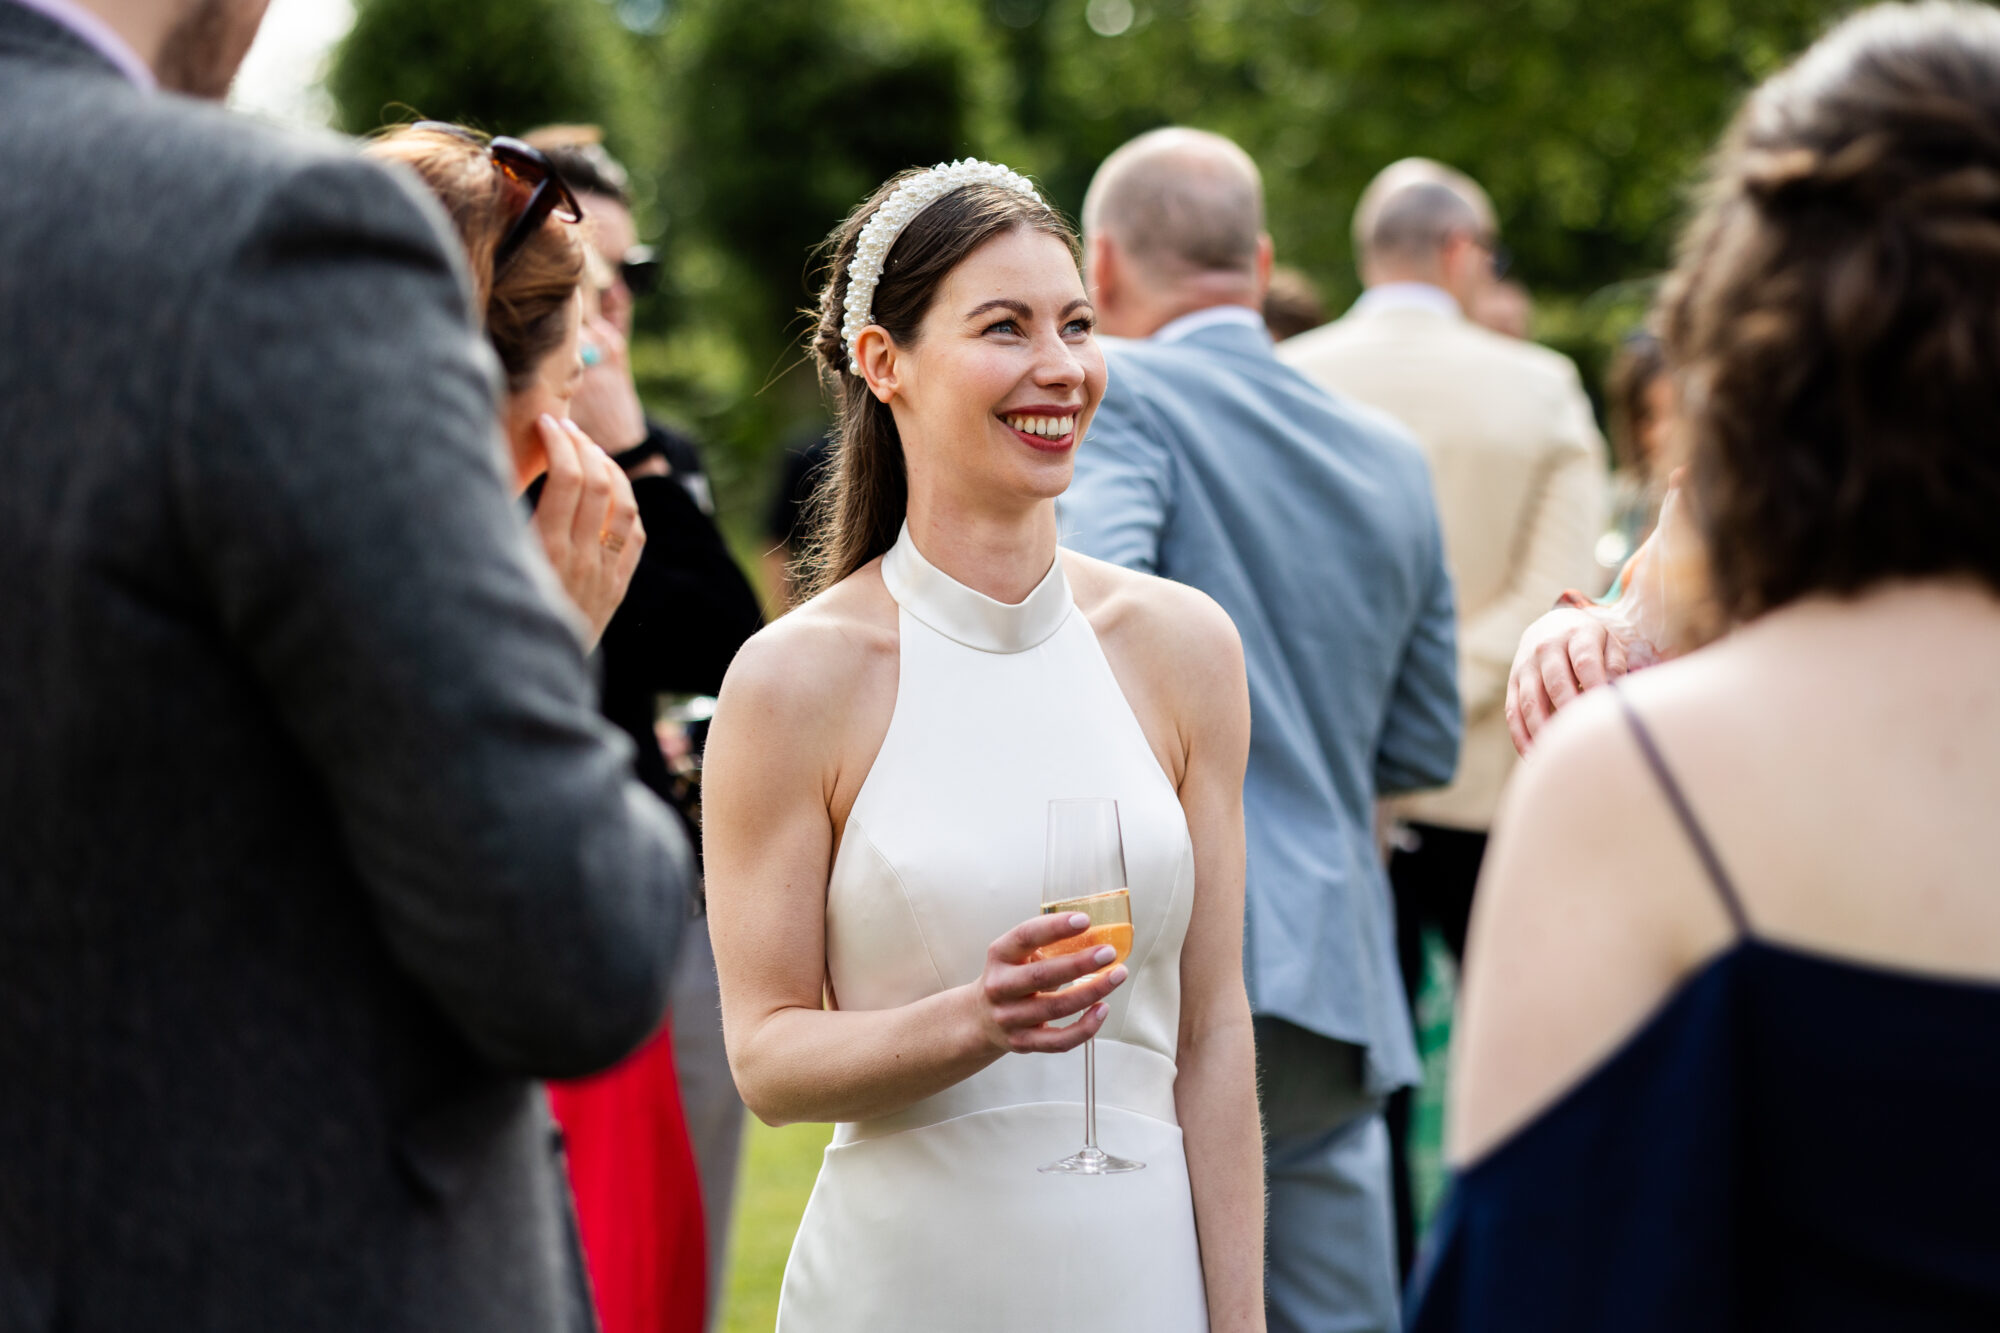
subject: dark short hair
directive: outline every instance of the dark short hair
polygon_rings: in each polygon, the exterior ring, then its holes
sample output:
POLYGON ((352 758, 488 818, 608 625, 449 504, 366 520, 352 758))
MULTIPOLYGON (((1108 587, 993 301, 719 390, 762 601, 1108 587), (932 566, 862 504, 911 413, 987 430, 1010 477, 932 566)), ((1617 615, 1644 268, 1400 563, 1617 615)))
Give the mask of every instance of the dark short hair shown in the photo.
POLYGON ((540 127, 521 136, 523 140, 544 153, 575 192, 609 197, 628 209, 632 206, 628 171, 603 145, 603 131, 599 126, 584 124, 557 124, 540 127))
POLYGON ((1678 380, 1690 451, 1689 500, 1706 537, 1720 609, 1740 621, 1814 593, 1848 594, 1888 578, 1969 575, 2000 591, 2000 91, 2000 12, 1981 5, 1934 0, 1920 5, 1881 5, 1850 18, 1750 97, 1725 138, 1666 294, 1663 337, 1678 380))

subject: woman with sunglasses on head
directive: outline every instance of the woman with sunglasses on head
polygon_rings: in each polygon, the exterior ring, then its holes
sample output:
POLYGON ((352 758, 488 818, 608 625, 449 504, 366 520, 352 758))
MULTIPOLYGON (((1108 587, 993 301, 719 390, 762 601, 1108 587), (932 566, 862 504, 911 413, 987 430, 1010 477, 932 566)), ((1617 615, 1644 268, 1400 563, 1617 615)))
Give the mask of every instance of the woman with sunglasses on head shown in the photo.
POLYGON ((581 291, 586 269, 585 240, 576 227, 584 215, 574 196, 540 153, 515 139, 488 139, 460 126, 422 122, 385 131, 367 146, 369 155, 412 167, 443 203, 465 249, 485 330, 504 371, 506 392, 501 414, 516 485, 523 490, 546 473, 534 520, 535 531, 566 592, 588 623, 588 645, 595 647, 631 580, 645 538, 629 483, 605 452, 568 419, 569 405, 581 382, 584 309, 581 291))
MULTIPOLYGON (((644 540, 632 484, 622 469, 569 418, 570 403, 584 384, 587 324, 601 341, 616 335, 598 314, 580 206, 565 181, 539 151, 515 139, 487 139, 459 126, 425 122, 385 132, 368 146, 370 154, 413 167, 441 200, 465 247, 489 338, 505 372, 507 391, 501 414, 517 484, 525 491, 544 474, 533 523, 565 589, 589 622, 593 646, 603 636, 632 582, 644 540)), ((593 1296, 605 1333, 700 1333, 706 1305, 706 1254, 699 1179, 682 1112, 670 1033, 664 1029, 624 1063, 592 1078, 550 1085, 551 1101, 568 1139, 568 1163, 593 1296)))
POLYGON ((1478 892, 1454 1050, 1448 1149, 1460 1172, 1414 1290, 1416 1333, 1729 1330, 1992 1330, 2000 1327, 2000 1055, 2000 820, 2000 436, 2000 10, 1937 0, 1863 10, 1751 95, 1723 143, 1663 301, 1662 339, 1682 414, 1686 502, 1729 633, 1681 659, 1593 691, 1561 713, 1511 786, 1478 892))

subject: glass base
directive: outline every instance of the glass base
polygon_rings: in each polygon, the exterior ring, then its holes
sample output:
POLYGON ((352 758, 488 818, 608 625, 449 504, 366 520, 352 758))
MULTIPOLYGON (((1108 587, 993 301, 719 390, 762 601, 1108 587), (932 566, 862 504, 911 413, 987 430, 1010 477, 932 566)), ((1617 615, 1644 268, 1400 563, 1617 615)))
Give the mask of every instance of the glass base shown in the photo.
POLYGON ((1068 1157, 1039 1167, 1039 1172, 1084 1175, 1104 1175, 1125 1173, 1145 1169, 1145 1163, 1112 1156, 1095 1147, 1087 1147, 1068 1157))

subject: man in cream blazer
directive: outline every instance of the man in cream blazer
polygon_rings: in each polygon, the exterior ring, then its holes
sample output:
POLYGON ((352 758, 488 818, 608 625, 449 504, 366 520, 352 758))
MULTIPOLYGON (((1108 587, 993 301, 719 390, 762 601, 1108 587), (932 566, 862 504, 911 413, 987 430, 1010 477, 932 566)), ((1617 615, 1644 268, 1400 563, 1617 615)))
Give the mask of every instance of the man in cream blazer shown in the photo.
MULTIPOLYGON (((1422 159, 1407 159, 1384 170, 1365 192, 1356 216, 1356 247, 1366 291, 1346 317, 1281 344, 1278 356, 1324 388, 1387 412, 1412 430, 1429 458, 1450 572, 1456 588, 1459 691, 1465 726, 1460 770, 1451 787, 1395 802, 1392 812, 1405 824, 1391 867, 1405 986, 1413 998, 1420 977, 1422 929, 1437 928, 1455 954, 1462 954, 1471 899, 1490 822, 1516 759, 1503 714, 1507 675, 1521 634, 1566 587, 1587 585, 1604 506, 1603 444, 1574 364, 1554 351, 1485 330, 1463 316, 1496 280, 1496 227, 1491 203, 1477 184, 1456 171, 1422 159)), ((1407 1265, 1411 1237, 1405 1205, 1399 1209, 1407 1265)), ((1391 1109, 1400 1160, 1403 1129, 1391 1109)), ((1400 1204, 1407 1174, 1398 1171, 1400 1204)))

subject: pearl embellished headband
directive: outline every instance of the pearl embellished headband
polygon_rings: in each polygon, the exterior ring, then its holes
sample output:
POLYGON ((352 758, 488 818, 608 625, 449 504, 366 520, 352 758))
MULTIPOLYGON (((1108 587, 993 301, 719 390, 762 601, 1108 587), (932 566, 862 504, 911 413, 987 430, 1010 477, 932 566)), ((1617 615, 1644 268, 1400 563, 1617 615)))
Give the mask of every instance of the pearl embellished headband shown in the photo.
POLYGON ((990 184, 1013 190, 1039 202, 1041 198, 1033 183, 1005 166, 968 158, 948 164, 940 164, 900 185, 863 225, 849 269, 842 332, 850 372, 858 376, 862 373, 854 352, 860 333, 873 322, 872 301, 888 256, 902 230, 927 207, 950 192, 973 184, 990 184))

